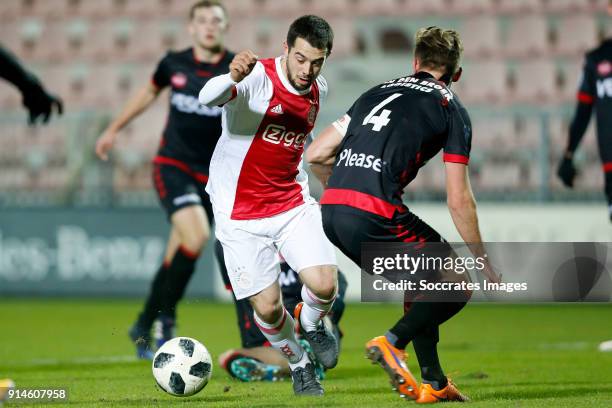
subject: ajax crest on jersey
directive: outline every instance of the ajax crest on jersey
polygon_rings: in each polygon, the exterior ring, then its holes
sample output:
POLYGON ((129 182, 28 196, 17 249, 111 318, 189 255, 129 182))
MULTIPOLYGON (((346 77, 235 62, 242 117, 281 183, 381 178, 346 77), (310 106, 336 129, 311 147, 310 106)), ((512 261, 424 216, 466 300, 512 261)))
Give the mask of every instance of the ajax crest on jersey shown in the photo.
POLYGON ((207 384, 211 377, 212 371, 212 360, 210 354, 204 345, 198 341, 194 339, 186 337, 176 337, 166 342, 157 351, 153 359, 152 369, 154 377, 157 383, 163 390, 172 395, 182 397, 190 396, 195 394, 202 390, 207 384))

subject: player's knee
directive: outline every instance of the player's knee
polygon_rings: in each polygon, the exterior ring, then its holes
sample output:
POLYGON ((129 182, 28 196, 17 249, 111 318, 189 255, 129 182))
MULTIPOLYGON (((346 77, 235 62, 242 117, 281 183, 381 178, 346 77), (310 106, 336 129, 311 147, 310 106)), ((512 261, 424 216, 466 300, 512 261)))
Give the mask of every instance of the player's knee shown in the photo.
POLYGON ((201 230, 203 231, 195 231, 190 234, 186 235, 183 239, 182 245, 190 251, 194 253, 200 254, 201 252, 208 242, 210 235, 208 231, 201 230))
POLYGON ((278 321, 282 317, 283 309, 281 303, 269 302, 258 302, 253 304, 254 309, 261 320, 268 323, 273 323, 278 321))
POLYGON ((327 270, 320 274, 317 280, 309 288, 312 293, 316 296, 321 299, 330 299, 336 295, 337 291, 337 276, 334 270, 327 270))

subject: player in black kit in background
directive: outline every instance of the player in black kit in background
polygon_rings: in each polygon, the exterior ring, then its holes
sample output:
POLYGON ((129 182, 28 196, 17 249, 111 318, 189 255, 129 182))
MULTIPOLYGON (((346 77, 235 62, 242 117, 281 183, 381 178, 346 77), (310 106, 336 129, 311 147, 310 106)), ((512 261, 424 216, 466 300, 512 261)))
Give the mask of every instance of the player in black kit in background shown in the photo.
MULTIPOLYGON (((229 65, 234 55, 223 48, 223 37, 228 25, 227 12, 219 1, 210 0, 196 2, 190 9, 188 29, 193 39, 193 47, 180 52, 169 52, 159 63, 149 84, 145 85, 125 107, 117 119, 111 123, 96 143, 96 153, 102 160, 106 160, 120 130, 151 105, 165 87, 170 87, 170 111, 157 156, 153 160, 154 166, 153 179, 160 201, 166 212, 172 226, 163 262, 156 274, 143 309, 129 333, 136 346, 138 358, 152 358, 151 337, 151 328, 157 318, 161 324, 158 346, 174 336, 177 303, 182 297, 195 267, 195 263, 208 241, 213 217, 211 203, 205 190, 210 160, 221 131, 221 109, 199 106, 198 93, 208 79, 229 72, 229 65)), ((220 244, 215 243, 215 251, 218 258, 223 257, 220 244)))
MULTIPOLYGON (((558 175, 565 186, 572 188, 576 172, 573 162, 574 154, 588 126, 594 107, 596 115, 598 146, 605 179, 605 192, 608 204, 608 212, 610 221, 612 222, 612 38, 607 38, 599 46, 586 54, 581 78, 577 95, 577 105, 574 117, 570 125, 568 145, 558 168, 558 175)), ((608 4, 608 14, 612 16, 612 0, 608 4)))
MULTIPOLYGON (((321 199, 324 228, 329 239, 357 264, 361 264, 361 242, 445 242, 436 231, 409 211, 402 201, 403 188, 416 177, 420 167, 442 150, 446 169, 447 201, 452 218, 458 231, 465 242, 476 244, 470 248, 476 257, 485 255, 479 230, 475 202, 469 181, 467 169, 471 145, 471 124, 466 110, 448 86, 459 79, 461 72, 459 65, 463 47, 456 31, 430 27, 417 32, 413 75, 389 81, 362 94, 344 116, 323 131, 306 152, 306 158, 314 172, 326 188, 321 199)), ((446 302, 415 301, 405 305, 405 315, 383 336, 375 337, 366 344, 367 357, 382 366, 389 375, 395 390, 402 396, 424 403, 467 400, 443 373, 438 357, 439 326, 461 310, 469 298, 469 293, 457 295, 443 292, 446 302), (406 356, 404 349, 412 341, 421 370, 423 384, 419 387, 404 361, 406 356)), ((489 264, 485 262, 484 273, 489 281, 499 281, 489 264)))

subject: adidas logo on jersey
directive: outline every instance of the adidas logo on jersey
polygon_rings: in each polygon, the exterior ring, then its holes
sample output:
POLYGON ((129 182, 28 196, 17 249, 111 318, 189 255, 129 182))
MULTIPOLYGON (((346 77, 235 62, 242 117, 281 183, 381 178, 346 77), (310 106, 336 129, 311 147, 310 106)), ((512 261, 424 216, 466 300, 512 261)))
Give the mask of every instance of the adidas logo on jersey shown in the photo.
POLYGON ((277 104, 279 105, 274 106, 271 110, 272 113, 281 114, 283 114, 283 110, 281 104, 277 104))

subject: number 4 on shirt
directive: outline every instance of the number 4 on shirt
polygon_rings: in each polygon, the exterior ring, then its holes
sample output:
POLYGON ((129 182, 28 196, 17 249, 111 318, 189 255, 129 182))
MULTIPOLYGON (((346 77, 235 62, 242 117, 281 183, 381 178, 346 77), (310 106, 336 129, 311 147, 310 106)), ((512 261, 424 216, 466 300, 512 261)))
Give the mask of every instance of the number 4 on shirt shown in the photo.
POLYGON ((372 124, 373 126, 372 130, 378 132, 385 126, 390 122, 389 115, 391 114, 391 110, 383 109, 381 113, 377 116, 375 116, 380 109, 402 95, 399 93, 395 93, 390 96, 374 107, 370 112, 364 119, 362 125, 372 124))

